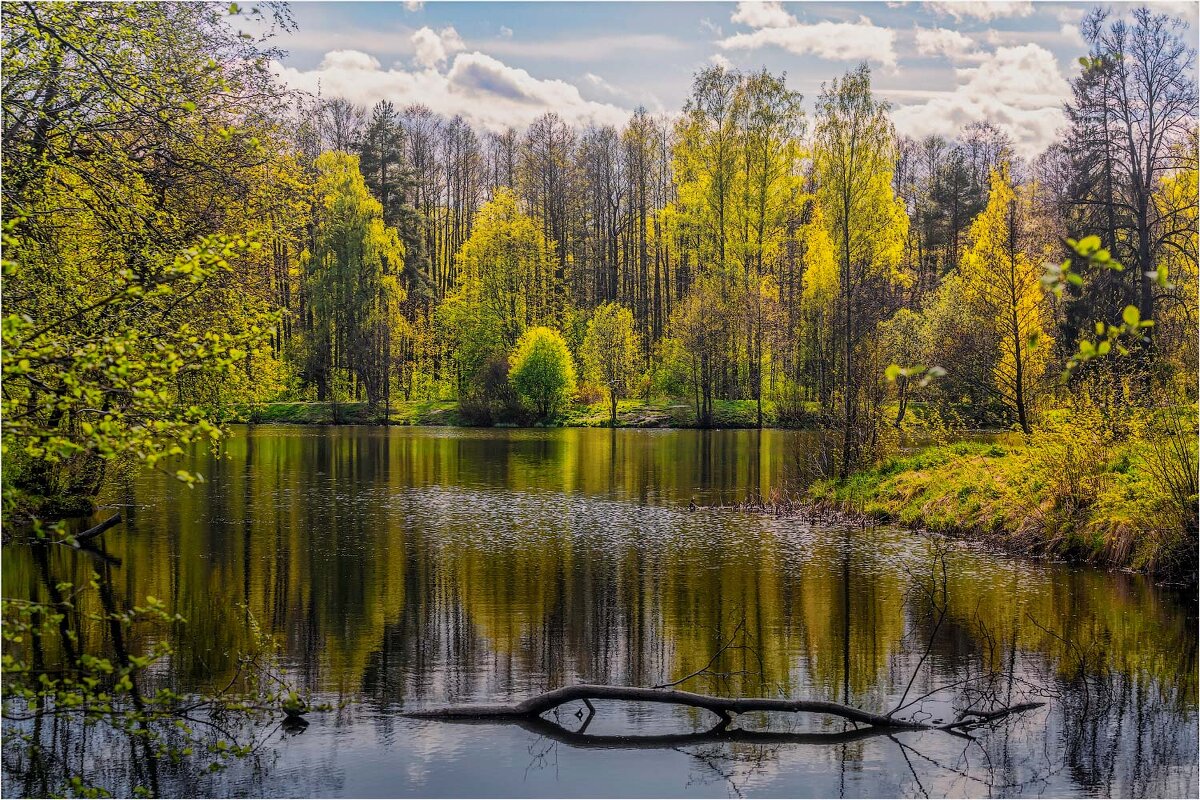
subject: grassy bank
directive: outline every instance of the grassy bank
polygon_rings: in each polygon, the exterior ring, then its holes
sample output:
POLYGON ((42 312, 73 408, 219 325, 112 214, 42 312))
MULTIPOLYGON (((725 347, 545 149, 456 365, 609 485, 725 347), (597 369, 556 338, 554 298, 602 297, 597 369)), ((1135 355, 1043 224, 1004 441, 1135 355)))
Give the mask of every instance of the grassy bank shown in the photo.
POLYGON ((399 401, 391 404, 390 414, 386 415, 383 408, 372 409, 365 403, 339 403, 335 406, 326 402, 277 402, 237 408, 229 421, 235 422, 271 424, 344 424, 381 425, 387 422, 398 425, 460 425, 457 403, 446 401, 399 401))
MULTIPOLYGON (((364 403, 339 403, 335 409, 331 403, 297 402, 279 402, 237 409, 231 422, 303 424, 376 424, 452 426, 467 424, 460 416, 457 401, 395 401, 385 419, 384 409, 371 409, 364 403)), ((623 400, 618 403, 617 428, 698 428, 694 406, 682 400, 652 400, 623 400)), ((714 401, 713 428, 753 428, 757 426, 757 406, 753 400, 714 401)), ((548 424, 553 426, 572 427, 607 427, 610 423, 610 407, 606 401, 588 405, 573 405, 548 424)), ((800 424, 782 425, 772 404, 765 402, 763 425, 769 427, 805 427, 808 420, 799 420, 800 424)))
MULTIPOLYGON (((1196 580, 1196 499, 1193 488, 1180 490, 1172 476, 1169 443, 1136 440, 1100 452, 1059 438, 1030 445, 1007 446, 975 443, 958 443, 928 448, 912 455, 893 458, 841 481, 827 479, 811 488, 815 498, 862 511, 872 517, 960 537, 971 537, 1017 553, 1060 557, 1145 571, 1173 580, 1196 580)), ((1195 440, 1183 446, 1190 449, 1194 464, 1195 440)))

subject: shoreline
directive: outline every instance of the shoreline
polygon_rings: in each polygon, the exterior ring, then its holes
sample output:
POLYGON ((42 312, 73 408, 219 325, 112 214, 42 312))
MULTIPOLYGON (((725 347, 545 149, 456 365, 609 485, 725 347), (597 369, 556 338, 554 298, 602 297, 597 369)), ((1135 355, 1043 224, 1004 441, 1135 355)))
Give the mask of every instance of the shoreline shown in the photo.
MULTIPOLYGON (((536 424, 496 423, 489 425, 470 424, 461 415, 457 401, 449 400, 397 401, 388 412, 370 408, 364 403, 338 403, 336 413, 333 404, 325 402, 290 402, 266 403, 251 407, 237 407, 224 423, 235 424, 359 425, 412 427, 513 428, 730 429, 759 429, 756 401, 751 400, 715 401, 712 424, 705 426, 698 424, 693 406, 680 399, 623 400, 618 403, 617 423, 613 427, 608 402, 573 405, 553 420, 536 424)), ((797 430, 815 430, 821 427, 814 405, 797 413, 794 420, 781 421, 777 412, 770 404, 764 403, 762 429, 797 430)))
MULTIPOLYGON (((1028 463, 1028 448, 961 442, 955 444, 923 448, 913 454, 894 457, 842 480, 818 480, 808 491, 809 500, 873 520, 978 543, 1007 554, 1039 560, 1059 559, 1072 564, 1144 574, 1155 582, 1184 587, 1197 586, 1196 542, 1180 527, 1171 528, 1169 500, 1145 491, 1153 479, 1144 474, 1133 476, 1125 486, 1101 490, 1082 506, 1067 503, 1053 484, 1028 463)), ((1116 475, 1110 465, 1101 465, 1102 475, 1116 475)))
MULTIPOLYGON (((610 409, 606 402, 574 405, 553 420, 529 424, 510 422, 472 424, 461 417, 457 401, 447 400, 402 401, 395 403, 386 419, 383 411, 369 409, 365 403, 341 403, 335 421, 331 403, 293 401, 236 407, 221 424, 253 425, 264 424, 300 425, 340 425, 482 429, 547 429, 562 428, 720 430, 753 430, 820 431, 825 429, 817 404, 812 402, 783 420, 770 402, 764 402, 762 426, 758 425, 756 402, 752 400, 714 401, 713 421, 707 426, 698 424, 693 406, 680 399, 624 400, 619 402, 617 424, 611 425, 610 409)), ((961 430, 965 435, 984 436, 1012 433, 1008 428, 978 427, 961 430)))

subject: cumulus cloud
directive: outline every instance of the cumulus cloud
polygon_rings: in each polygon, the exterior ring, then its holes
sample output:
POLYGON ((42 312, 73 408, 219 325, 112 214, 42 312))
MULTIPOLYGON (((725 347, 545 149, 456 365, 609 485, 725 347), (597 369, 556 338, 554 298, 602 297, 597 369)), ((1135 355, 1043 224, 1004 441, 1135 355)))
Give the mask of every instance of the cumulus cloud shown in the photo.
POLYGON ((405 9, 411 12, 416 12, 422 10, 424 5, 423 0, 405 0, 404 5, 405 9))
MULTIPOLYGON (((957 88, 943 92, 923 92, 924 102, 898 106, 893 112, 893 119, 899 132, 918 138, 932 134, 951 135, 970 122, 989 120, 1011 136, 1018 154, 1026 158, 1034 158, 1056 139, 1057 132, 1065 123, 1062 107, 1071 90, 1052 53, 1035 43, 1012 47, 1002 47, 983 57, 978 66, 956 69, 957 88)), ((894 92, 902 103, 906 92, 894 92)))
POLYGON ((944 56, 953 60, 960 60, 976 54, 977 50, 975 41, 969 37, 957 31, 943 28, 927 29, 919 29, 916 33, 915 40, 918 52, 922 55, 929 56, 944 56))
POLYGON ((1067 23, 1062 23, 1060 30, 1060 35, 1073 45, 1081 49, 1087 49, 1087 44, 1078 25, 1067 23))
POLYGON ((477 129, 499 131, 511 126, 522 128, 547 111, 554 111, 569 122, 582 125, 590 123, 621 125, 628 119, 629 112, 614 105, 585 100, 576 86, 564 81, 534 78, 525 70, 509 66, 490 56, 479 52, 459 52, 445 71, 434 66, 411 71, 400 65, 385 70, 373 56, 352 49, 329 52, 315 69, 301 70, 273 62, 272 69, 290 87, 314 93, 319 89, 325 97, 338 96, 368 106, 385 99, 400 105, 421 103, 446 116, 461 115, 477 129))
POLYGON ((987 21, 1007 17, 1022 17, 1030 15, 1033 11, 1032 1, 1028 0, 927 0, 925 7, 940 15, 951 15, 955 20, 972 19, 987 21))
POLYGON ((414 47, 414 59, 416 63, 426 68, 432 68, 439 67, 446 62, 447 58, 457 52, 465 49, 465 44, 457 32, 453 27, 446 27, 436 33, 431 27, 423 27, 412 35, 411 40, 414 47))
POLYGON ((761 3, 741 2, 731 20, 756 28, 752 32, 736 34, 719 41, 721 48, 750 50, 770 46, 779 47, 796 54, 811 54, 830 60, 871 60, 892 67, 896 65, 895 31, 875 25, 864 15, 856 22, 835 22, 801 23, 785 11, 779 3, 769 2, 761 3))
POLYGON ((784 10, 781 3, 770 0, 764 2, 742 1, 738 5, 731 19, 736 23, 741 23, 753 28, 784 28, 796 24, 795 18, 784 10))

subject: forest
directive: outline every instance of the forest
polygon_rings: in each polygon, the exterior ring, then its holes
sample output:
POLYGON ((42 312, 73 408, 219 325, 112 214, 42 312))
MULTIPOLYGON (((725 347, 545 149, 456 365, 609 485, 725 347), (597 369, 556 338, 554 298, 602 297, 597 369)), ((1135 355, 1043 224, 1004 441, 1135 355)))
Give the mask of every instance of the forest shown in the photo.
MULTIPOLYGON (((538 105, 528 126, 486 129, 396 94, 367 105, 288 84, 283 62, 300 13, 285 4, 6 2, 0 10, 3 228, 0 426, 3 541, 1 777, 10 796, 561 796, 607 790, 631 796, 1185 796, 1196 791, 1198 507, 1198 170, 1200 163, 1195 32, 1161 6, 1082 9, 1057 139, 1034 157, 1002 109, 947 136, 908 137, 874 60, 818 76, 699 58, 684 100, 665 113, 634 107, 618 126, 538 105), (783 731, 767 712, 801 715, 783 731)), ((464 30, 483 16, 476 5, 329 4, 376 26, 452 14, 464 30)), ((949 14, 931 4, 870 8, 902 37, 949 14)), ((579 44, 568 34, 535 41, 536 21, 490 41, 548 57, 579 44)), ((738 6, 732 16, 825 31, 770 3, 738 6)), ((1061 73, 1061 16, 1030 6, 1026 27, 1059 38, 1047 61, 1061 73)), ((530 4, 552 21, 591 26, 596 4, 530 4)), ((621 6, 648 31, 689 3, 621 6)), ((517 28, 525 4, 485 4, 517 28)))
POLYGON ((1060 140, 1032 161, 1020 159, 999 126, 974 122, 952 139, 897 136, 866 64, 829 78, 808 108, 784 75, 711 66, 695 73, 688 101, 673 115, 635 111, 624 126, 571 127, 551 110, 523 130, 483 132, 395 96, 368 107, 288 90, 271 72, 274 39, 239 32, 251 15, 281 35, 291 27, 286 7, 220 8, 205 4, 15 4, 4 12, 4 500, 6 517, 51 520, 85 510, 115 463, 134 461, 200 481, 170 463, 186 446, 220 439, 222 422, 273 401, 357 404, 382 413, 412 401, 454 401, 463 424, 555 424, 571 408, 595 404, 616 425, 619 402, 672 399, 690 408, 692 425, 713 427, 721 403, 742 402, 758 424, 816 427, 832 434, 816 459, 832 479, 890 463, 900 431, 988 428, 1021 432, 1029 452, 1067 454, 1074 471, 1047 479, 1080 510, 1108 491, 1098 472, 1145 473, 1174 522, 1195 541, 1195 440, 1197 368, 1197 144, 1195 58, 1184 23, 1147 7, 1122 20, 1096 8, 1081 26, 1090 48, 1080 56, 1060 140))

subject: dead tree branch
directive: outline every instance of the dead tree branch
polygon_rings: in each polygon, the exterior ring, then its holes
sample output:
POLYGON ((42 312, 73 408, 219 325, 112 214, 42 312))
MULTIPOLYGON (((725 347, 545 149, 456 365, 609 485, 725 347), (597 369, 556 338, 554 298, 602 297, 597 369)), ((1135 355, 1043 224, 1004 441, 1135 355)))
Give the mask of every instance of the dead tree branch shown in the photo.
POLYGON ((86 542, 95 538, 121 521, 123 515, 121 515, 120 511, 102 522, 74 536, 75 541, 78 543, 86 542))
POLYGON ((987 716, 972 712, 969 719, 958 719, 947 725, 937 725, 886 716, 830 701, 771 698, 724 698, 677 690, 585 684, 551 690, 515 704, 475 705, 455 706, 408 712, 404 716, 421 719, 460 720, 532 720, 568 702, 608 700, 670 704, 705 709, 717 715, 720 721, 713 731, 722 731, 732 722, 732 715, 751 712, 813 713, 842 718, 883 730, 953 730, 995 720, 1005 715, 1035 708, 1042 704, 1029 703, 988 712, 987 716))

